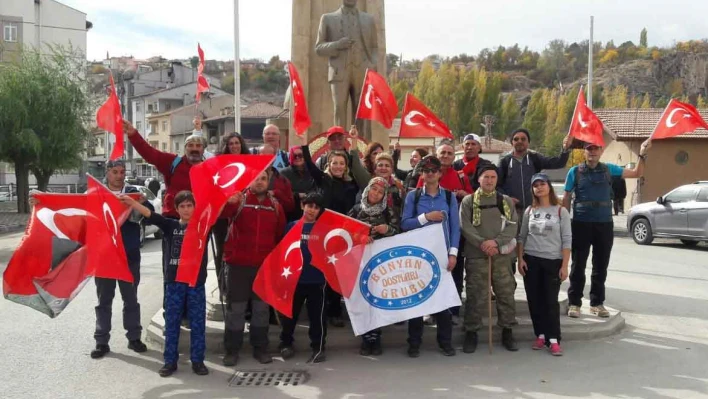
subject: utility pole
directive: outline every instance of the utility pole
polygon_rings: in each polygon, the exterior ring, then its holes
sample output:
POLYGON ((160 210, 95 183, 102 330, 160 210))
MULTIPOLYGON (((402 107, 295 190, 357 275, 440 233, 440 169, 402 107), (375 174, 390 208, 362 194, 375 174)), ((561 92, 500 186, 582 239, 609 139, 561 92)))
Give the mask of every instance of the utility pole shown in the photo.
POLYGON ((239 0, 234 0, 234 107, 235 131, 241 133, 240 92, 240 58, 239 43, 240 39, 239 24, 239 0))
POLYGON ((484 123, 481 124, 485 131, 485 144, 487 148, 491 148, 492 144, 493 135, 492 128, 495 122, 495 119, 493 115, 484 115, 484 123))
POLYGON ((592 85, 593 77, 593 59, 594 43, 593 39, 594 33, 594 16, 590 16, 590 31, 589 48, 588 71, 587 97, 586 103, 591 110, 593 106, 593 83, 592 85))

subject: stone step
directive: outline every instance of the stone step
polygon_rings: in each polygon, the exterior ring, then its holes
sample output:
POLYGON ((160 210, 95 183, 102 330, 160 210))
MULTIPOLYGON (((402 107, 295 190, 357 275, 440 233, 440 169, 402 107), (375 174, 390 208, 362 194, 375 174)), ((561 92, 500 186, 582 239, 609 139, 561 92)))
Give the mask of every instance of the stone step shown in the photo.
MULTIPOLYGON (((562 337, 564 341, 590 340, 610 336, 620 332, 625 325, 625 321, 620 311, 607 307, 611 314, 609 318, 602 319, 590 314, 587 306, 581 309, 581 317, 577 319, 572 319, 562 315, 561 320, 562 337)), ((338 350, 353 350, 359 347, 361 340, 353 334, 350 327, 338 328, 328 326, 327 347, 329 351, 338 350)), ((406 348, 407 325, 395 326, 383 327, 382 343, 388 348, 406 348)), ((207 347, 209 351, 219 353, 223 351, 223 334, 224 324, 220 321, 208 320, 206 325, 207 347)), ((161 348, 164 344, 163 332, 164 324, 163 311, 159 311, 152 319, 147 331, 147 340, 153 345, 161 348)), ((514 334, 517 340, 524 342, 531 342, 534 338, 532 323, 528 315, 517 315, 518 324, 514 329, 514 334)), ((295 334, 296 346, 304 351, 309 345, 309 339, 307 335, 307 322, 299 321, 295 334)), ((435 348, 435 326, 426 326, 424 332, 424 347, 435 348)), ((272 349, 274 352, 279 340, 280 326, 271 326, 269 334, 272 349)), ((464 336, 461 326, 455 326, 453 330, 453 346, 461 347, 464 336)), ((189 330, 181 328, 180 350, 188 353, 189 347, 189 330)), ((479 332, 480 347, 486 345, 488 334, 488 325, 486 317, 484 321, 485 326, 479 332)), ((498 346, 500 339, 500 329, 496 327, 496 318, 492 318, 494 343, 498 346)), ((244 339, 246 350, 248 347, 248 336, 244 339)))

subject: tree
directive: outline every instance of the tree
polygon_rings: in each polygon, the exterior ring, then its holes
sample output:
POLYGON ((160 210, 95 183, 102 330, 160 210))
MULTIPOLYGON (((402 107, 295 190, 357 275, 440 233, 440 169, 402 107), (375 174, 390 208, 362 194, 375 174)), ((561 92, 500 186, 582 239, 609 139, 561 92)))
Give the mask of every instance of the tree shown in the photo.
POLYGON ((410 89, 408 82, 404 80, 397 80, 391 87, 393 93, 397 100, 398 106, 402 112, 405 101, 406 94, 410 89))
POLYGON ((701 95, 699 95, 697 99, 696 107, 699 109, 704 109, 708 108, 708 103, 705 98, 701 95))
POLYGON ((386 71, 389 72, 393 70, 395 68, 399 66, 400 57, 397 55, 389 53, 390 54, 386 54, 386 71))
POLYGON ((431 62, 426 60, 422 65, 421 69, 418 75, 418 78, 414 86, 413 90, 414 96, 422 101, 427 104, 430 99, 430 94, 432 90, 433 80, 435 76, 435 71, 431 62))
POLYGON ((605 51, 604 55, 601 58, 599 62, 601 66, 609 66, 613 65, 618 61, 619 57, 619 52, 614 49, 610 49, 606 51, 605 51))
POLYGON ((0 160, 14 163, 18 197, 18 213, 29 213, 28 195, 30 170, 35 176, 40 190, 45 191, 50 177, 57 171, 67 171, 79 167, 82 161, 81 156, 85 149, 88 137, 86 126, 91 117, 90 110, 96 109, 90 104, 86 79, 85 55, 73 49, 50 46, 48 54, 41 54, 34 50, 21 50, 19 62, 5 64, 0 70, 0 160))
POLYGON ((650 93, 645 93, 643 100, 639 108, 642 109, 647 109, 651 108, 651 98, 649 94, 650 93))
POLYGON ((526 112, 523 124, 523 127, 529 130, 533 144, 541 141, 545 130, 545 125, 547 117, 546 113, 547 109, 545 102, 545 95, 548 90, 546 89, 537 89, 532 94, 526 112))
POLYGON ((611 89, 605 91, 604 96, 604 108, 611 109, 623 109, 627 108, 629 100, 627 87, 622 85, 618 85, 611 89))
POLYGON ((647 29, 645 28, 643 28, 640 34, 640 47, 647 48, 648 46, 647 29))
POLYGON ((200 61, 198 56, 194 56, 190 58, 190 66, 194 69, 196 69, 198 66, 200 61))
POLYGON ((233 95, 235 90, 235 79, 233 74, 229 74, 231 75, 226 75, 222 80, 221 85, 221 89, 228 93, 233 95))
POLYGON ((501 115, 498 122, 495 126, 502 137, 506 138, 512 131, 518 127, 521 121, 520 114, 520 109, 513 94, 508 94, 502 106, 501 115))

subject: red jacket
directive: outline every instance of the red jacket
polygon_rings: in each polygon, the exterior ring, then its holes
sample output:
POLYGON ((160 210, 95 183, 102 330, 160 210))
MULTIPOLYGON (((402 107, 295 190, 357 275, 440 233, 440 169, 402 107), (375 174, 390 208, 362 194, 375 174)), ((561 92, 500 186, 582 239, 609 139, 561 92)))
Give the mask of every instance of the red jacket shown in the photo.
POLYGON ((283 236, 286 223, 286 215, 280 203, 268 195, 261 201, 247 190, 242 208, 239 204, 227 205, 221 215, 230 219, 229 232, 224 247, 224 261, 232 266, 259 267, 265 259, 277 245, 283 236), (239 208, 241 209, 237 216, 239 208))
POLYGON ((271 188, 274 196, 281 205, 287 214, 292 213, 295 209, 295 201, 290 181, 275 169, 274 168, 271 184, 272 184, 271 188))
MULTIPOLYGON (((474 192, 474 190, 471 186, 468 178, 464 171, 465 170, 455 171, 452 167, 448 167, 443 173, 439 182, 439 185, 443 188, 450 191, 463 190, 470 194, 474 192)), ((417 188, 424 187, 424 182, 423 177, 421 176, 418 181, 417 188)))
POLYGON ((174 198, 177 193, 183 190, 191 190, 191 183, 189 175, 192 165, 184 155, 181 160, 172 173, 171 171, 173 163, 178 156, 174 154, 160 151, 154 148, 147 143, 138 132, 128 137, 131 144, 147 163, 154 165, 157 169, 165 178, 166 191, 163 203, 163 209, 162 213, 164 216, 180 218, 174 206, 174 198))

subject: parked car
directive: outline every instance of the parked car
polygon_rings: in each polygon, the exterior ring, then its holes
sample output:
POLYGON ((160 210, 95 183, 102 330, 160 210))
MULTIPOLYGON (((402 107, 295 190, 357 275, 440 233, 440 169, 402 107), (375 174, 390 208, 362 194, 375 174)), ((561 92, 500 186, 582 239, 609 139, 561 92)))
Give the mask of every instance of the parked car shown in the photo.
POLYGON ((656 237, 678 239, 685 245, 691 247, 695 246, 702 241, 708 241, 708 181, 702 181, 681 186, 660 197, 654 202, 640 204, 631 208, 627 218, 627 224, 628 230, 636 243, 642 245, 649 245, 656 237))
MULTIPOLYGON (((141 231, 140 238, 141 246, 143 245, 146 237, 150 235, 153 235, 155 239, 162 239, 162 231, 156 226, 146 223, 144 218, 140 221, 141 227, 141 231)), ((162 212, 162 199, 154 195, 151 190, 144 186, 139 186, 135 186, 140 192, 140 193, 144 194, 149 202, 153 205, 155 212, 161 214, 162 212)))
POLYGON ((10 193, 8 192, 0 192, 0 202, 6 202, 10 201, 10 193))

